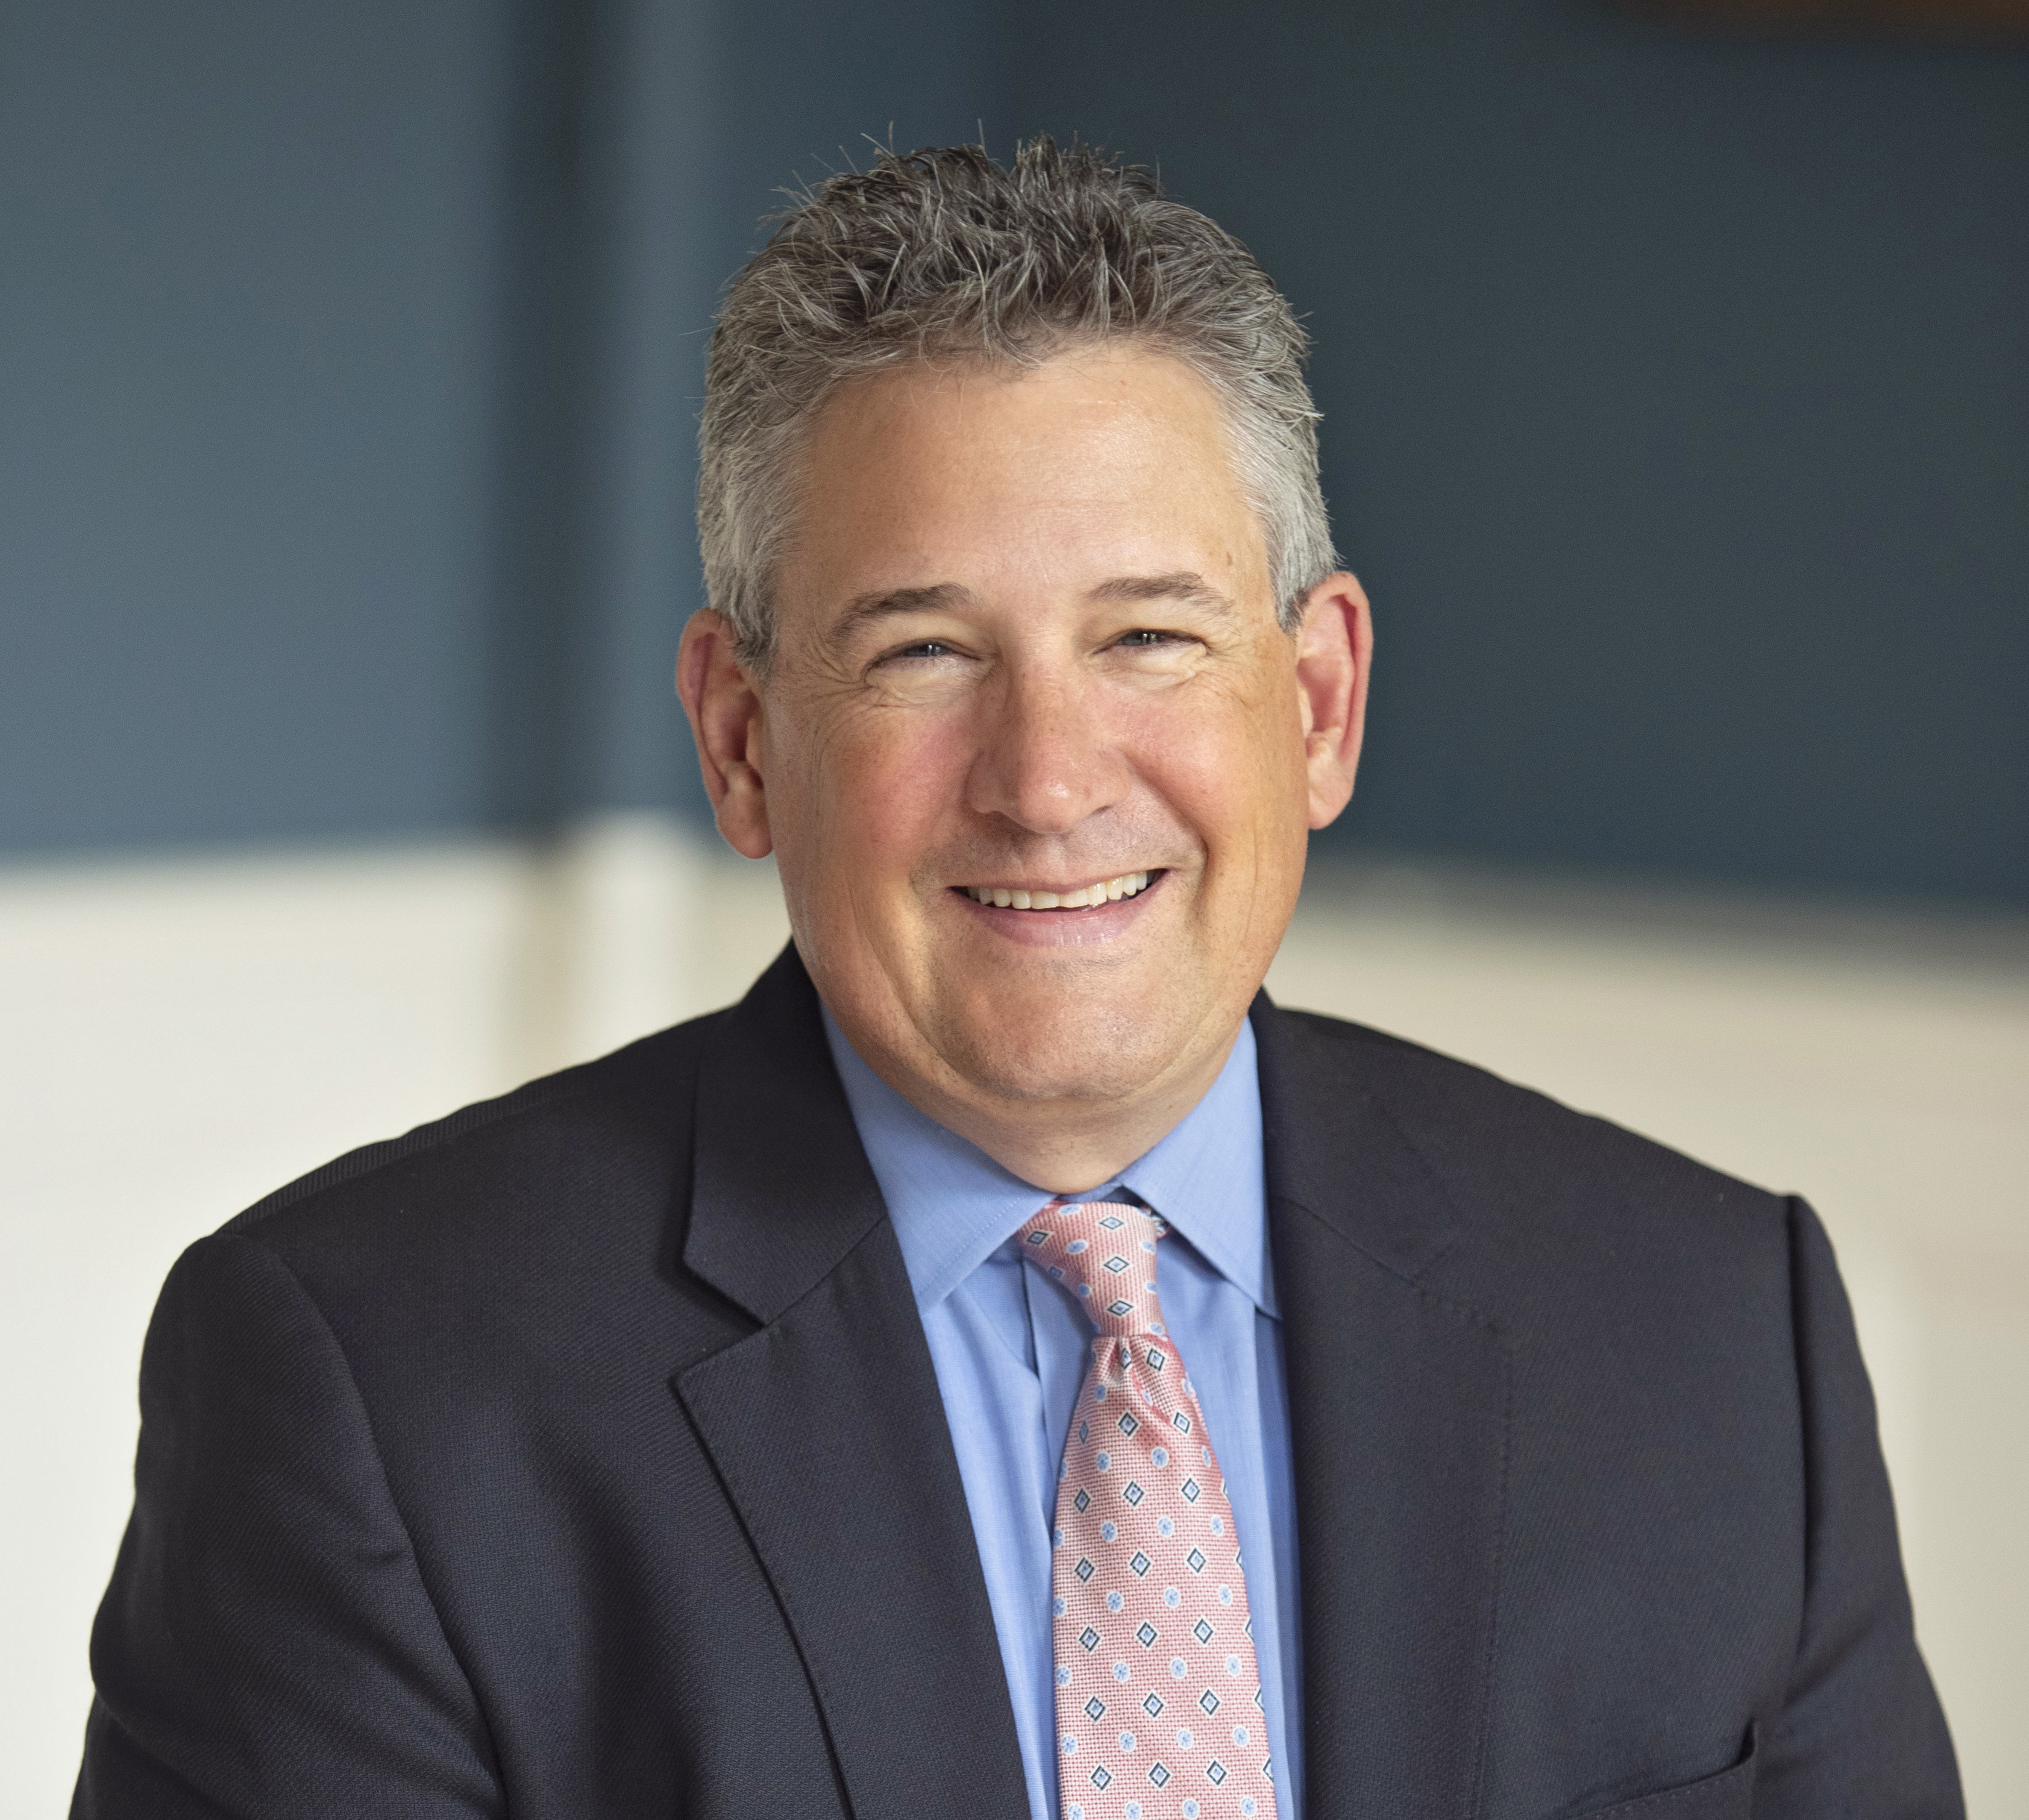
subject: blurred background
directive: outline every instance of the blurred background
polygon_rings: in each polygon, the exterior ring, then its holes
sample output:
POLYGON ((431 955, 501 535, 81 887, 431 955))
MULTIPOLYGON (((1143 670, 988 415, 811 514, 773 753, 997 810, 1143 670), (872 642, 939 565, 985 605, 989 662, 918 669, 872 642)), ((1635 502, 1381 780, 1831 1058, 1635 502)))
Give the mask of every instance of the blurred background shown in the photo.
POLYGON ((154 1291, 182 1245, 326 1156, 737 995, 785 934, 771 874, 714 846, 668 677, 680 625, 699 602, 691 508, 694 428, 710 311, 780 191, 894 144, 1075 133, 1139 159, 1248 241, 1308 320, 1337 535, 1376 600, 1381 647, 1370 753, 1354 808, 1324 839, 1272 989, 1461 1054, 1819 1206, 1842 1253, 1877 1385, 1923 1640, 1954 1724, 1976 1816, 2029 1812, 2029 38, 2014 3, 1617 9, 1601 0, 1348 0, 1344 5, 732 0, 276 1, 7 0, 0 8, 0 1812, 61 1811, 89 1696, 85 1640, 128 1503, 139 1346, 154 1291))

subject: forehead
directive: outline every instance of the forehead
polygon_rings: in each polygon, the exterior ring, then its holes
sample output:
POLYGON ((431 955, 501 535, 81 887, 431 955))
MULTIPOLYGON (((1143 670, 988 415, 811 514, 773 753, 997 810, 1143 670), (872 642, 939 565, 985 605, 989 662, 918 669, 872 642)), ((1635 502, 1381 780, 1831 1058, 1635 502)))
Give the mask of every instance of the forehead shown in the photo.
POLYGON ((1017 580, 1026 588, 1107 575, 1196 571, 1235 595, 1267 584, 1263 539, 1233 469, 1225 413, 1211 386, 1181 361, 1129 343, 1070 351, 1029 370, 974 361, 918 363, 848 384, 829 399, 813 424, 803 450, 798 531, 783 576, 785 597, 957 584, 987 593, 1017 580))

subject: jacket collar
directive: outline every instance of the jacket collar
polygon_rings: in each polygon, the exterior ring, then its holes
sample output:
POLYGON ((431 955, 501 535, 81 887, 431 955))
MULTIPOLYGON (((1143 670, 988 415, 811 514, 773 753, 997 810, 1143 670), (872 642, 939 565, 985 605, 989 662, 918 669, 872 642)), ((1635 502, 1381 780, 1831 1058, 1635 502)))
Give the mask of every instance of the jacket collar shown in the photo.
POLYGON ((1306 1812, 1315 1820, 1393 1820, 1400 1815, 1478 1812, 1505 1510, 1509 1388, 1508 1351, 1491 1322, 1431 1291, 1420 1279, 1465 1236, 1464 1219, 1388 1103, 1399 1051, 1370 1032, 1274 1008, 1263 995, 1252 1013, 1259 1051, 1268 1167, 1270 1236, 1282 1301, 1296 1493, 1303 1651, 1306 1812))
POLYGON ((886 1219, 886 1211, 822 1036, 818 999, 794 947, 786 949, 736 1007, 721 1015, 699 1081, 692 1203, 682 1255, 684 1265, 762 1323, 771 1323, 825 1279, 886 1219))
POLYGON ((1387 1103, 1389 1040, 1361 1028, 1276 1007, 1263 992, 1250 1014, 1259 1053, 1270 1194, 1309 1214, 1378 1266, 1412 1283, 1462 1239, 1464 1229, 1460 1210, 1387 1103))
POLYGON ((1027 1820, 1026 1787, 992 1616, 933 1366, 901 1256, 824 1042, 814 989, 792 948, 714 1031, 697 1090, 695 1160, 684 1264, 762 1324, 756 1333, 678 1373, 674 1387, 733 1503, 795 1637, 829 1734, 847 1801, 857 1820, 913 1820, 936 1812, 1027 1820))

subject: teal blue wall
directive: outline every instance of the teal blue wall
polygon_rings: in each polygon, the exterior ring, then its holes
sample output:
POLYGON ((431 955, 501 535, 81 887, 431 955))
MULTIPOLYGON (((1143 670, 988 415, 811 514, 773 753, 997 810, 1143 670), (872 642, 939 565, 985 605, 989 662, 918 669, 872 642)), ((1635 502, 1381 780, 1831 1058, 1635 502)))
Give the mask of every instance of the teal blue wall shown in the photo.
POLYGON ((0 14, 0 851, 24 854, 546 825, 593 806, 696 805, 690 758, 666 681, 677 628, 695 602, 690 441, 711 302, 783 184, 896 141, 1075 131, 1160 165, 1172 188, 1247 236, 1314 327, 1330 491, 1343 545, 1377 597, 1382 644, 1371 762, 1341 843, 1671 876, 2029 902, 2029 60, 2019 52, 1706 39, 1571 0, 1371 0, 1348 7, 984 1, 922 7, 643 0, 145 8, 130 0, 19 0, 0 14))
POLYGON ((1522 861, 1808 884, 2029 899, 2029 54, 1883 44, 1730 40, 1664 28, 1577 0, 1363 0, 1348 6, 1137 0, 1099 10, 1044 0, 1024 73, 1029 121, 1081 130, 1161 165, 1174 187, 1248 238, 1315 331, 1328 491, 1342 548, 1375 595, 1381 637, 1371 761, 1345 835, 1376 843, 1522 861))
POLYGON ((506 46, 477 0, 415 7, 371 0, 339 6, 149 6, 128 0, 13 0, 0 11, 0 847, 35 850, 461 825, 484 802, 484 681, 473 661, 485 629, 506 46))

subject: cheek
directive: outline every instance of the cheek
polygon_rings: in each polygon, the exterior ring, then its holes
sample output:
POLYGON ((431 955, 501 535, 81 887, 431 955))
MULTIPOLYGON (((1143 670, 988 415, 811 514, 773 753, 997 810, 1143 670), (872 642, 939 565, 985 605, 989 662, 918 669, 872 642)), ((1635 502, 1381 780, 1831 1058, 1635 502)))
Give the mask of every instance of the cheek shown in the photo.
POLYGON ((903 879, 962 799, 969 747, 960 728, 931 717, 878 713, 848 719, 812 749, 810 795, 819 806, 818 834, 826 847, 848 850, 874 862, 870 871, 856 874, 863 880, 903 879))
POLYGON ((1245 856, 1264 841, 1274 843, 1305 825, 1306 799, 1301 728, 1293 706, 1266 691, 1210 695, 1166 704, 1141 729, 1145 776, 1163 796, 1189 821, 1210 851, 1211 862, 1245 856))

